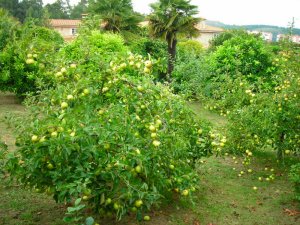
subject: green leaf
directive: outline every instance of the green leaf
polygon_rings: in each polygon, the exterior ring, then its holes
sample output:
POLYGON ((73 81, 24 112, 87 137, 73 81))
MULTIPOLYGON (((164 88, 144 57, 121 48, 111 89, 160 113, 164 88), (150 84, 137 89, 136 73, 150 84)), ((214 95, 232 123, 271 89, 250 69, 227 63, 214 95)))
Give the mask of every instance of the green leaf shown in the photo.
POLYGON ((81 198, 77 198, 79 199, 76 199, 75 204, 75 206, 78 206, 80 203, 82 199, 81 198))
POLYGON ((103 192, 101 195, 100 204, 104 204, 105 202, 105 194, 103 192))
POLYGON ((74 222, 74 218, 72 217, 65 217, 64 216, 63 221, 69 223, 70 222, 74 222))

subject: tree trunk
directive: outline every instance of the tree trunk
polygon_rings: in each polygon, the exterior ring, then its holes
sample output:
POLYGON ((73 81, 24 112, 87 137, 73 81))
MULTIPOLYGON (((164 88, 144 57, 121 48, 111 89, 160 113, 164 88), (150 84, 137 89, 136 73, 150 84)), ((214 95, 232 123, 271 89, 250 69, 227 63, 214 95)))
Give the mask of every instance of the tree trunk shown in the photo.
POLYGON ((277 159, 280 161, 284 160, 283 159, 283 147, 284 137, 284 133, 282 132, 279 136, 279 143, 277 151, 277 159))
POLYGON ((173 39, 173 43, 171 40, 168 40, 168 63, 167 80, 169 81, 171 80, 171 76, 174 69, 174 66, 176 57, 176 53, 177 39, 175 39, 177 38, 173 39))

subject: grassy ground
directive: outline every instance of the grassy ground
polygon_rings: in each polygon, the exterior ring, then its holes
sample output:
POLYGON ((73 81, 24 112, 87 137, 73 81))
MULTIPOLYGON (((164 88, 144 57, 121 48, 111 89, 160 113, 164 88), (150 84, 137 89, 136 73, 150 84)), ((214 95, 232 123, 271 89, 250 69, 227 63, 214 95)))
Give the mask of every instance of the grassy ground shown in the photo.
POLYGON ((220 129, 224 128, 227 122, 224 117, 222 117, 219 115, 213 112, 206 110, 197 102, 192 102, 188 103, 188 105, 196 114, 200 119, 205 119, 211 122, 211 123, 215 129, 220 129))
MULTIPOLYGON (((286 168, 280 166, 276 161, 274 154, 266 152, 258 156, 251 165, 252 173, 246 173, 248 168, 244 168, 242 164, 242 158, 232 159, 233 156, 219 157, 218 158, 212 157, 205 159, 199 165, 197 169, 200 175, 201 179, 197 193, 192 203, 182 200, 178 200, 176 204, 165 206, 158 210, 150 214, 152 221, 141 224, 156 225, 201 225, 205 224, 252 225, 292 225, 300 223, 299 215, 288 215, 288 212, 294 212, 298 209, 296 203, 292 201, 292 184, 288 181, 287 176, 286 168), (266 177, 272 173, 275 175, 275 180, 271 182, 265 181, 259 181, 258 177, 266 177), (241 170, 246 171, 242 177, 237 177, 241 170), (253 190, 254 185, 258 190, 253 190), (272 168, 274 172, 269 171, 272 168)), ((49 196, 42 194, 35 193, 17 186, 10 185, 5 182, 0 183, 0 225, 36 225, 40 224, 47 225, 57 225, 64 224, 62 221, 66 207, 55 203, 49 196)), ((3 100, 7 96, 0 95, 0 136, 8 145, 10 150, 14 150, 14 144, 13 127, 8 127, 3 117, 9 113, 18 116, 22 116, 25 112, 23 107, 14 100, 3 100)), ((216 128, 220 130, 227 123, 224 119, 215 114, 205 111, 197 104, 194 103, 190 105, 201 118, 208 118, 216 128)), ((133 225, 137 224, 133 217, 127 217, 124 221, 118 222, 110 220, 106 221, 100 221, 100 225, 133 225)))
POLYGON ((9 127, 7 123, 5 123, 5 117, 7 117, 13 114, 18 116, 22 115, 25 111, 24 107, 22 106, 18 100, 13 95, 0 93, 0 139, 8 145, 9 149, 14 149, 14 137, 13 132, 14 128, 13 127, 9 127))

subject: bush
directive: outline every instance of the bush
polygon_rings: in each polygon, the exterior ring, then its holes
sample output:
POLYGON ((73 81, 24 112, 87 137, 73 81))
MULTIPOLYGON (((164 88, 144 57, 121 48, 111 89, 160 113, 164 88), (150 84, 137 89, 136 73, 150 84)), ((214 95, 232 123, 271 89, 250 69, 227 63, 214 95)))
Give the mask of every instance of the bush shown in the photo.
POLYGON ((165 77, 165 75, 167 72, 167 61, 168 57, 167 48, 167 44, 163 41, 156 39, 145 38, 141 38, 134 41, 132 41, 129 45, 130 50, 134 53, 139 54, 144 57, 148 57, 150 54, 152 58, 157 60, 157 64, 154 71, 153 72, 156 76, 156 77, 160 79, 165 77))
POLYGON ((63 43, 63 39, 57 32, 43 27, 39 27, 27 22, 22 28, 19 35, 16 39, 12 39, 6 46, 4 50, 0 54, 0 72, 1 76, 0 81, 0 90, 14 92, 19 96, 23 96, 31 92, 36 93, 43 86, 51 85, 51 80, 46 72, 48 68, 52 68, 53 64, 53 58, 59 48, 63 43))
POLYGON ((208 51, 210 52, 215 51, 218 47, 223 45, 224 42, 234 37, 239 36, 243 36, 247 37, 248 35, 246 31, 244 30, 238 30, 234 29, 236 30, 227 30, 218 35, 211 40, 210 43, 208 51))
POLYGON ((188 40, 184 41, 178 42, 178 54, 188 56, 190 55, 201 56, 201 55, 204 51, 204 49, 202 45, 199 41, 193 40, 188 40))
POLYGON ((198 94, 203 86, 204 77, 205 78, 209 72, 209 65, 206 60, 207 56, 204 51, 203 47, 198 41, 192 40, 183 41, 178 43, 175 66, 174 70, 172 74, 172 86, 174 89, 175 93, 180 93, 186 98, 191 99, 198 98, 197 94, 198 94))
POLYGON ((296 196, 295 196, 297 201, 298 200, 300 203, 300 163, 296 164, 291 167, 291 172, 290 170, 289 177, 290 179, 294 184, 296 196))
POLYGON ((243 151, 248 149, 259 150, 268 147, 277 150, 278 158, 282 159, 292 153, 299 154, 300 149, 299 145, 300 121, 300 102, 299 97, 300 93, 299 60, 299 50, 294 51, 292 50, 287 52, 283 51, 278 55, 278 63, 282 62, 282 73, 274 80, 277 84, 273 89, 256 92, 251 89, 246 89, 243 96, 248 96, 245 100, 244 106, 236 107, 230 117, 230 143, 232 143, 234 149, 239 149, 243 151))
POLYGON ((201 55, 189 54, 183 54, 179 51, 177 55, 177 59, 175 64, 175 68, 172 74, 172 86, 174 89, 175 93, 179 93, 186 98, 191 99, 199 99, 200 96, 199 93, 205 92, 204 88, 207 88, 207 83, 205 83, 207 77, 211 76, 211 67, 206 54, 202 53, 201 55))
MULTIPOLYGON (((78 38, 63 48, 61 52, 66 61, 77 61, 81 63, 94 64, 89 60, 95 60, 96 56, 98 58, 98 62, 104 61, 109 62, 118 55, 122 54, 125 55, 129 50, 124 44, 124 40, 120 35, 116 35, 112 33, 102 33, 96 30, 94 30, 89 33, 84 33, 80 34, 78 38)), ((99 66, 99 63, 95 62, 96 66, 99 66)))
POLYGON ((247 81, 254 83, 260 80, 268 87, 272 85, 272 81, 276 74, 278 70, 273 60, 274 57, 261 38, 254 35, 248 34, 244 34, 242 35, 233 37, 223 43, 223 45, 219 46, 216 51, 212 53, 212 60, 214 68, 216 72, 216 78, 220 74, 227 74, 233 78, 233 79, 240 74, 244 76, 247 81))
MULTIPOLYGON (((91 65, 95 61, 81 60, 73 63, 60 77, 55 88, 42 91, 40 95, 27 100, 32 109, 32 113, 24 123, 24 128, 19 129, 20 135, 18 141, 19 149, 5 166, 22 183, 35 189, 53 195, 58 202, 71 201, 78 197, 82 197, 94 211, 99 213, 103 216, 114 214, 119 218, 130 212, 137 213, 137 218, 141 219, 144 212, 166 199, 170 199, 174 192, 184 197, 192 194, 199 180, 193 165, 204 155, 211 153, 210 142, 207 138, 209 130, 206 124, 195 121, 193 113, 185 106, 185 102, 179 97, 171 93, 167 86, 153 83, 151 73, 153 66, 151 62, 136 55, 130 55, 126 59, 121 58, 124 47, 118 45, 119 36, 100 34, 96 35, 105 42, 111 40, 110 49, 105 45, 99 46, 97 41, 88 42, 91 46, 91 55, 99 55, 98 67, 91 65), (104 61, 114 55, 116 60, 110 63, 104 61), (123 63, 129 58, 134 64, 123 63)), ((93 37, 85 37, 90 41, 93 37)), ((71 46, 77 45, 75 41, 71 46)))
POLYGON ((9 15, 7 11, 3 9, 0 8, 0 51, 2 51, 5 47, 8 41, 15 38, 16 32, 20 29, 20 25, 18 21, 9 15))

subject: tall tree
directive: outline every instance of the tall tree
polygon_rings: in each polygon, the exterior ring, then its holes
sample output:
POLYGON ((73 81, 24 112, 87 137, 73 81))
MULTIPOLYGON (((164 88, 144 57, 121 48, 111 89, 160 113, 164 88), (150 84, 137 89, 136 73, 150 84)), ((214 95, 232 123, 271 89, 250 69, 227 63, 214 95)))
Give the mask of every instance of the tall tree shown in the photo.
POLYGON ((197 6, 190 4, 191 0, 159 0, 159 2, 151 4, 152 11, 149 17, 150 34, 155 37, 161 38, 167 41, 168 47, 169 58, 168 59, 168 75, 169 80, 174 69, 174 65, 176 54, 176 47, 178 39, 178 35, 181 34, 190 37, 199 35, 199 31, 195 26, 199 23, 201 19, 195 17, 198 12, 197 6))
POLYGON ((68 19, 69 17, 68 11, 68 7, 64 1, 62 0, 56 0, 55 2, 51 4, 47 4, 45 7, 45 8, 48 12, 50 20, 51 19, 68 19))
MULTIPOLYGON (((19 3, 20 7, 25 9, 25 18, 29 18, 42 19, 43 15, 43 4, 42 0, 24 0, 19 3)), ((23 19, 22 22, 24 21, 23 19)))
POLYGON ((27 16, 28 17, 35 18, 39 19, 43 17, 43 5, 42 0, 0 0, 0 7, 8 10, 12 16, 13 16, 17 18, 22 22, 24 22, 27 16))
POLYGON ((6 9, 11 15, 15 16, 14 13, 18 8, 19 2, 19 0, 0 0, 0 8, 6 9))
POLYGON ((138 26, 138 24, 141 20, 141 16, 133 10, 132 4, 131 0, 91 0, 89 7, 90 11, 100 15, 101 18, 105 24, 104 29, 109 30, 115 32, 119 32, 123 30, 135 30, 138 26))
POLYGON ((82 17, 82 13, 83 14, 87 13, 88 8, 87 4, 88 6, 88 0, 81 0, 79 3, 72 8, 70 14, 70 18, 74 19, 78 19, 82 17))
MULTIPOLYGON (((0 52, 3 50, 8 42, 14 39, 16 33, 19 29, 20 25, 19 21, 10 15, 7 10, 0 8, 0 52)), ((0 62, 0 69, 1 67, 2 66, 0 62)))

